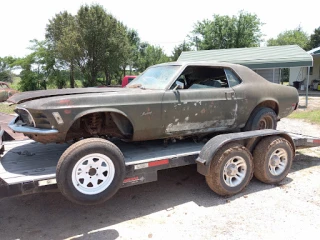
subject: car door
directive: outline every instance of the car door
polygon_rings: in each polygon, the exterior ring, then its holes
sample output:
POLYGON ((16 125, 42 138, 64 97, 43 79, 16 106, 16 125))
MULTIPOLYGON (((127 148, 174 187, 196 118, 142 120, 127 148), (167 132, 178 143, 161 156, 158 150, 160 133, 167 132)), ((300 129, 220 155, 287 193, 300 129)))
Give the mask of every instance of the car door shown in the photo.
POLYGON ((233 70, 229 68, 225 68, 225 73, 228 80, 228 84, 234 91, 234 97, 235 97, 237 101, 237 105, 236 120, 234 124, 234 128, 235 127, 241 128, 244 127, 246 123, 251 112, 252 111, 248 111, 248 106, 252 105, 250 102, 251 97, 249 97, 256 94, 256 93, 248 91, 248 87, 244 84, 242 84, 242 80, 240 78, 233 70))
POLYGON ((229 87, 225 88, 205 87, 198 87, 174 90, 168 90, 164 93, 162 103, 162 115, 164 126, 164 133, 169 136, 190 135, 196 133, 202 133, 226 130, 234 125, 237 112, 237 103, 233 89, 229 87))

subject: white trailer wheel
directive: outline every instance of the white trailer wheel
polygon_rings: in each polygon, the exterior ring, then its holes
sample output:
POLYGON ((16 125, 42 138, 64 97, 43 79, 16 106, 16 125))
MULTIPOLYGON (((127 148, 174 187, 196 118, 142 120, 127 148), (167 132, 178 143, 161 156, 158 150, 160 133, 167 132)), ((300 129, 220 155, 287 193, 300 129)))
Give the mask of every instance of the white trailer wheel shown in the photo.
POLYGON ((107 140, 96 138, 91 138, 89 139, 82 140, 72 145, 64 152, 60 158, 57 166, 56 175, 58 187, 63 195, 71 201, 83 205, 90 205, 102 203, 112 197, 122 185, 125 174, 125 169, 124 156, 117 146, 107 140))
POLYGON ((94 154, 90 154, 85 156, 78 161, 74 167, 72 173, 72 181, 75 188, 80 192, 87 195, 91 195, 100 193, 104 191, 112 182, 114 178, 115 172, 115 168, 113 163, 110 158, 106 156, 101 154, 96 153, 94 154))

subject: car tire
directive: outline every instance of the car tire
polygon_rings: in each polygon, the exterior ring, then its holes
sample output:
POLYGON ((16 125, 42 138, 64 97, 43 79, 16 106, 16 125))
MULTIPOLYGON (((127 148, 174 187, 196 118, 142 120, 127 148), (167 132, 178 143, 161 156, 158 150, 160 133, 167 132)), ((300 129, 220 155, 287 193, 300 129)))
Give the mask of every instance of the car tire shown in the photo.
POLYGON ((56 173, 57 183, 59 189, 66 198, 75 203, 85 205, 90 205, 102 203, 112 197, 122 185, 125 174, 125 167, 124 156, 117 146, 107 140, 96 138, 90 138, 77 142, 72 145, 63 153, 58 162, 56 173))
POLYGON ((240 192, 247 186, 251 179, 253 175, 253 165, 252 156, 248 149, 241 145, 240 144, 230 143, 220 149, 215 155, 211 163, 210 168, 210 173, 206 177, 206 181, 211 190, 218 194, 222 196, 230 196, 236 194, 240 192))
POLYGON ((276 129, 277 127, 277 116, 273 109, 264 107, 265 108, 259 108, 257 109, 252 113, 243 130, 245 131, 249 131, 265 129, 276 129))
POLYGON ((291 144, 285 139, 281 137, 277 136, 271 136, 264 139, 263 138, 260 142, 256 147, 253 153, 254 163, 254 176, 262 182, 272 184, 278 183, 282 181, 287 175, 291 167, 294 155, 294 152, 291 144))

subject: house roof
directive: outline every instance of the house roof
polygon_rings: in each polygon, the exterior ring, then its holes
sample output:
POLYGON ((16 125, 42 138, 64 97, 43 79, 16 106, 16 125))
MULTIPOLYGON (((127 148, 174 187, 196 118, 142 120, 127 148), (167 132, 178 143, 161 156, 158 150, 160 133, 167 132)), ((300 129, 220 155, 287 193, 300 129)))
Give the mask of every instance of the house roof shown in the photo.
POLYGON ((309 51, 307 52, 313 56, 320 55, 320 47, 319 47, 312 49, 309 51))
POLYGON ((182 52, 180 56, 177 61, 190 62, 211 61, 216 61, 234 63, 244 65, 252 69, 275 68, 304 67, 311 66, 313 65, 313 60, 312 56, 297 45, 288 45, 286 46, 256 47, 252 48, 240 48, 226 49, 212 50, 190 51, 182 52))

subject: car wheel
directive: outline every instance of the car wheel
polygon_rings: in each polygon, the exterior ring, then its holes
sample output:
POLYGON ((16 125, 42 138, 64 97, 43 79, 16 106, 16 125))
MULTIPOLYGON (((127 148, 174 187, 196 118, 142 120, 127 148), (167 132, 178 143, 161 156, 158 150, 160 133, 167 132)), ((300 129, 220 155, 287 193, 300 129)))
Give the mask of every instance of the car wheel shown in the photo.
POLYGON ((210 174, 206 176, 206 181, 209 187, 216 193, 222 196, 230 196, 238 193, 241 191, 247 186, 253 175, 253 169, 252 156, 248 149, 241 145, 232 143, 221 148, 215 155, 211 163, 210 168, 210 174))
POLYGON ((245 127, 244 126, 244 131, 249 131, 265 129, 276 129, 277 125, 277 116, 273 109, 269 108, 260 108, 253 112, 253 113, 250 117, 245 127))
POLYGON ((259 143, 255 149, 253 154, 254 160, 254 176, 259 180, 265 183, 277 183, 283 180, 287 175, 291 167, 294 154, 293 149, 290 143, 285 139, 281 137, 276 136, 272 136, 264 139, 259 143))
POLYGON ((91 205, 101 203, 112 197, 122 185, 125 174, 125 168, 124 157, 120 150, 112 143, 106 140, 95 138, 85 139, 73 144, 64 152, 60 158, 57 166, 56 175, 58 187, 62 194, 68 199, 73 202, 84 205, 91 205))

